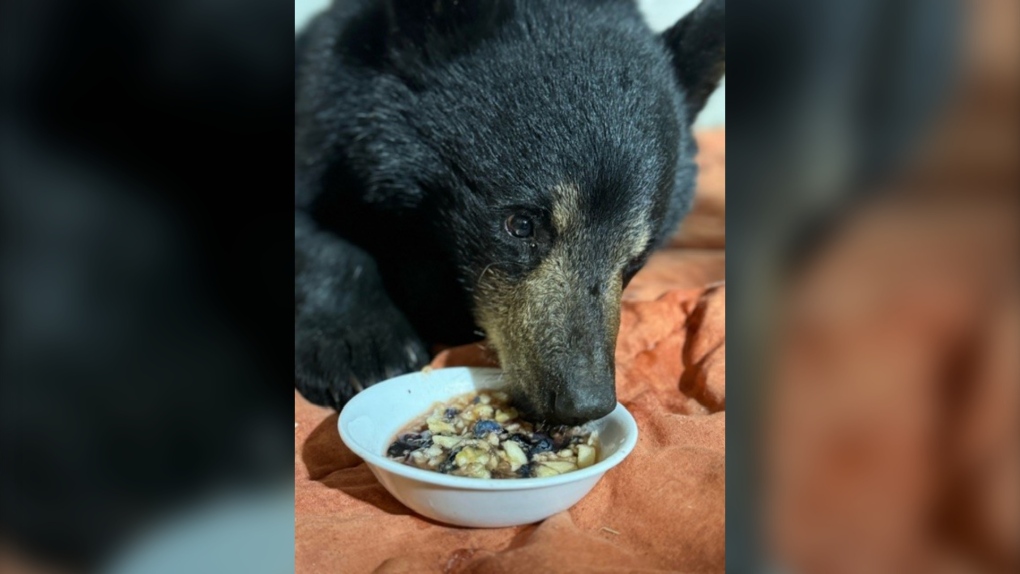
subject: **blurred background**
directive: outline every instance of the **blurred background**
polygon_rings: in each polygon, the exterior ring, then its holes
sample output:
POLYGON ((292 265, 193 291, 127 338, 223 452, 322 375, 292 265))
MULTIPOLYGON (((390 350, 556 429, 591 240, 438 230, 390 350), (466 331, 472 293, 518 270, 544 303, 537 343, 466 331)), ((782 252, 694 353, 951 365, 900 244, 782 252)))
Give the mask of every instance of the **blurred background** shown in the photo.
POLYGON ((292 31, 290 3, 260 0, 90 1, 13 1, 0 4, 0 531, 0 572, 283 572, 293 565, 292 406, 292 31))
MULTIPOLYGON (((0 572, 281 572, 293 565, 292 414, 292 10, 297 25, 318 7, 274 0, 48 1, 10 0, 0 10, 0 572)), ((727 127, 728 424, 727 567, 742 572, 1020 572, 1018 297, 1018 125, 1020 6, 1013 0, 730 0, 728 10, 728 104, 719 94, 701 121, 727 127)), ((653 27, 665 28, 692 2, 642 1, 653 27)))
POLYGON ((728 73, 730 80, 727 180, 728 288, 727 567, 732 570, 801 573, 1020 572, 1020 224, 1020 138, 1020 28, 1020 4, 1012 0, 807 2, 728 2, 728 73))

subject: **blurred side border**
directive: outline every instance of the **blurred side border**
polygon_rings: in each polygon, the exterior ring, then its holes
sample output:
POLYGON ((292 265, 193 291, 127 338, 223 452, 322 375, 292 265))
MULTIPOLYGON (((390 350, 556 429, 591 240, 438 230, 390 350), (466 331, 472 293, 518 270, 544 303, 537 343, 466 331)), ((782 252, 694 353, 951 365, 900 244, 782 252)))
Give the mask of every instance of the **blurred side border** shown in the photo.
MULTIPOLYGON (((0 570, 33 567, 75 571, 101 569, 133 540, 144 540, 166 520, 211 509, 273 508, 279 524, 293 531, 293 508, 274 503, 282 495, 292 497, 292 225, 291 221, 293 77, 292 3, 273 0, 95 1, 12 1, 0 9, 0 334, 0 570)), ((248 550, 268 572, 293 564, 293 537, 276 534, 271 542, 248 550)), ((220 572, 232 571, 229 562, 217 562, 220 572)))
POLYGON ((1020 568, 1017 502, 1002 485, 1016 482, 1018 409, 992 407, 992 396, 1009 405, 1020 373, 992 353, 1002 339, 985 339, 981 325, 994 321, 1002 338, 1017 330, 1006 293, 1015 292, 1018 273, 1018 84, 1017 5, 1010 2, 780 0, 766 3, 734 0, 728 5, 727 261, 728 290, 727 569, 734 572, 943 571, 1010 572, 1020 568))

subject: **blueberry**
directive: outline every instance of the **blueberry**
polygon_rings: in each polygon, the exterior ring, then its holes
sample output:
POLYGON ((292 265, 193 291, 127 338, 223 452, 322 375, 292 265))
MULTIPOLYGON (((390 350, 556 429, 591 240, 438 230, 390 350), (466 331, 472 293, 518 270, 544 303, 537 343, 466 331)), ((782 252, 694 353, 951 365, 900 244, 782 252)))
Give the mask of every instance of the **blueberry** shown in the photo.
POLYGON ((403 435, 393 442, 388 449, 387 454, 393 457, 400 457, 405 456, 410 452, 418 449, 431 447, 432 443, 431 433, 428 430, 423 433, 410 433, 403 435))
POLYGON ((457 416, 460 412, 459 410, 451 407, 452 408, 447 408, 444 412, 444 418, 448 421, 453 420, 453 418, 457 416))
POLYGON ((473 430, 475 437, 481 438, 491 432, 495 432, 497 433, 502 432, 503 428, 497 421, 485 419, 487 420, 482 420, 475 423, 473 430))
POLYGON ((404 437, 405 442, 418 448, 428 448, 433 443, 430 430, 419 434, 409 434, 404 437))
POLYGON ((450 453, 446 459, 441 463, 437 469, 440 473, 447 474, 457 469, 458 467, 455 460, 457 456, 463 447, 459 447, 450 452, 450 453))
POLYGON ((530 455, 537 455, 540 453, 547 453, 553 450, 554 443, 552 438, 549 437, 544 434, 539 433, 531 436, 531 448, 530 455))
POLYGON ((532 473, 532 468, 530 464, 525 464, 520 467, 517 471, 517 475, 522 478, 527 478, 531 477, 532 473))
POLYGON ((393 457, 403 457, 409 452, 414 449, 410 447, 405 443, 403 443, 399 440, 392 442, 387 451, 388 456, 393 457))
POLYGON ((536 454, 553 450, 553 441, 547 436, 537 432, 532 438, 531 454, 536 454))

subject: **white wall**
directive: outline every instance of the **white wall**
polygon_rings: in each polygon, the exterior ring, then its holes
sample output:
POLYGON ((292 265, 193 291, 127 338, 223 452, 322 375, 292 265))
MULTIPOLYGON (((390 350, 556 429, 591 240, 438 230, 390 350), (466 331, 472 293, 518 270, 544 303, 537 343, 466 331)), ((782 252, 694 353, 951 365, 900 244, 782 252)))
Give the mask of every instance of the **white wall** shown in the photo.
MULTIPOLYGON (((638 4, 645 16, 651 28, 656 31, 665 30, 698 4, 700 0, 638 0, 638 4)), ((694 125, 701 127, 723 126, 725 122, 725 78, 717 90, 709 99, 694 125)))
POLYGON ((329 4, 329 0, 295 0, 295 25, 296 29, 300 29, 302 25, 316 13, 329 4))
MULTIPOLYGON (((638 4, 652 28, 657 31, 664 30, 678 20, 684 14, 698 4, 699 0, 638 0, 638 4)), ((704 127, 725 125, 725 80, 710 99, 695 124, 704 127)), ((295 25, 297 30, 321 9, 329 4, 329 0, 295 0, 295 25)))

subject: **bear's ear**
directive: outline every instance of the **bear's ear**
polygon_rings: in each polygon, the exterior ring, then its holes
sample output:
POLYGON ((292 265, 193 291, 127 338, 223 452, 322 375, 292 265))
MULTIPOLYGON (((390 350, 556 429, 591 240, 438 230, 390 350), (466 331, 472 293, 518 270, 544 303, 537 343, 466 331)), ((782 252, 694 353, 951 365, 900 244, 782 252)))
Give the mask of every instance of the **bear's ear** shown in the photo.
POLYGON ((671 53, 673 59, 674 69, 685 95, 685 103, 691 123, 703 108, 708 98, 715 89, 725 72, 725 0, 703 0, 700 4, 672 27, 663 33, 662 37, 671 53))
POLYGON ((398 51, 413 51, 435 57, 469 48, 474 41, 492 34, 513 12, 514 0, 386 0, 386 9, 389 26, 390 46, 398 51))

